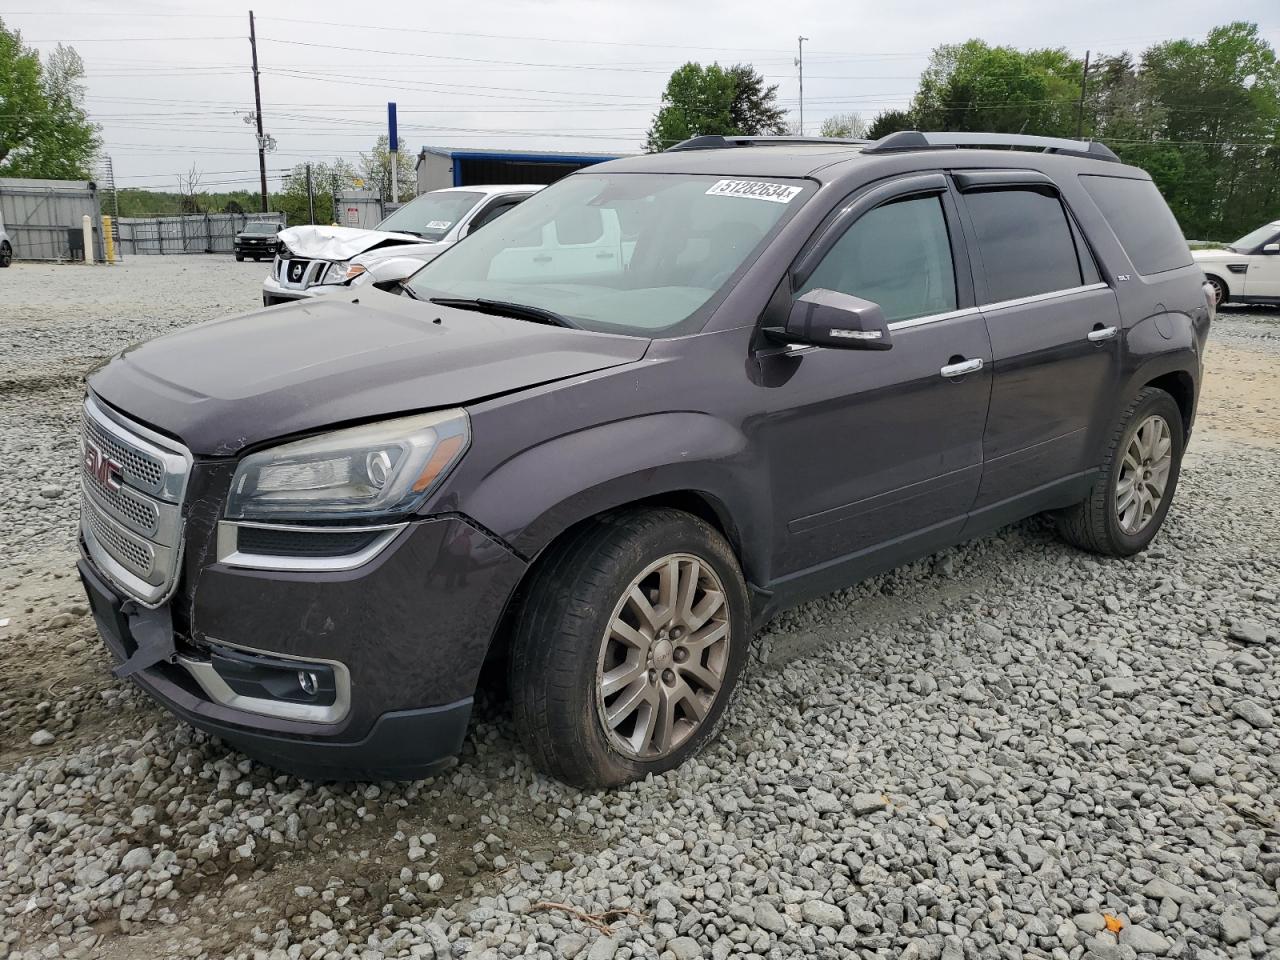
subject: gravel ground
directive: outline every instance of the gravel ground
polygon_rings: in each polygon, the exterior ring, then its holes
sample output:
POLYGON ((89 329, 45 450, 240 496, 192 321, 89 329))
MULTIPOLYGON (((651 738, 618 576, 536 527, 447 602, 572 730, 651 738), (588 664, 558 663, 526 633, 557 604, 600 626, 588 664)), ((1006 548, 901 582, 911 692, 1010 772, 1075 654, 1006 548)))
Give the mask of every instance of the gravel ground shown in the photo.
POLYGON ((0 347, 10 359, 0 392, 6 511, 0 524, 0 833, 0 957, 579 957, 585 960, 637 957, 1054 957, 1278 957, 1280 949, 1280 499, 1279 314, 1226 312, 1217 328, 1201 416, 1172 515, 1150 551, 1131 562, 1103 561, 1062 546, 1044 521, 1031 521, 790 612, 765 629, 756 666, 722 735, 698 760, 671 774, 607 794, 579 793, 532 772, 500 703, 482 703, 463 757, 448 773, 416 784, 322 785, 274 774, 175 720, 110 675, 71 573, 73 424, 81 370, 106 353, 184 322, 252 306, 263 268, 222 259, 139 258, 113 269, 17 265, 6 273, 0 347))

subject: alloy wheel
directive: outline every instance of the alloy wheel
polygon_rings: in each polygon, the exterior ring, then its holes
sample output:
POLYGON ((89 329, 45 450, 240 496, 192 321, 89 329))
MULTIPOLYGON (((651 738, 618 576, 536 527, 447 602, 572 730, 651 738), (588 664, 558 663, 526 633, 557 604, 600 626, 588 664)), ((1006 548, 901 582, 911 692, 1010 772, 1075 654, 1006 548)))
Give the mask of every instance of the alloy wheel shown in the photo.
POLYGON ((729 662, 731 628, 728 603, 721 579, 707 563, 690 554, 672 554, 655 561, 631 581, 616 605, 601 644, 596 679, 597 717, 612 747, 629 758, 650 761, 666 757, 688 740, 703 723, 721 690, 729 662))
POLYGON ((1122 461, 1116 488, 1115 503, 1116 514, 1121 530, 1129 536, 1136 536, 1152 522, 1164 499, 1172 467, 1172 438, 1168 423, 1160 415, 1152 415, 1143 420, 1131 437, 1122 461))

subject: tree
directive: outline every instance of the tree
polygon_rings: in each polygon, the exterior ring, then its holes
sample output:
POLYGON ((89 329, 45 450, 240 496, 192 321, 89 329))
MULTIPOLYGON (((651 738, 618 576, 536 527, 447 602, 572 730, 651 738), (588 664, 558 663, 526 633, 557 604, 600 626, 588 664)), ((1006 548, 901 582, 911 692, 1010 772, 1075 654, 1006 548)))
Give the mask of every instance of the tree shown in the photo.
MULTIPOLYGON (((368 153, 361 153, 361 176, 365 180, 366 188, 376 190, 384 200, 391 200, 392 195, 391 155, 389 149, 389 138, 386 134, 379 136, 372 150, 368 153)), ((417 193, 417 183, 412 161, 402 156, 398 164, 398 196, 401 201, 411 200, 417 193)))
POLYGON ((179 190, 180 200, 179 204, 180 212, 184 214, 194 214, 204 212, 199 201, 199 187, 201 175, 194 163, 188 172, 179 176, 179 190))
POLYGON ((893 133, 905 130, 919 129, 909 111, 899 110, 888 110, 880 113, 873 121, 867 131, 867 138, 875 140, 893 133))
POLYGON ((94 156, 100 145, 97 126, 89 121, 84 108, 83 63, 74 49, 58 44, 43 66, 35 49, 23 47, 20 32, 8 30, 0 19, 0 175, 56 179, 90 179, 94 156))
POLYGON ((920 130, 1028 133, 1057 136, 1074 136, 1077 98, 1083 64, 1061 48, 1022 51, 1006 46, 993 47, 977 39, 960 44, 942 45, 933 51, 909 111, 920 130))
POLYGON ((819 132, 820 136, 827 137, 849 139, 866 139, 868 132, 868 126, 859 113, 846 113, 829 116, 823 121, 819 132))
MULTIPOLYGON (((337 157, 333 162, 315 161, 311 162, 311 177, 316 223, 332 223, 334 219, 334 197, 337 192, 351 187, 357 177, 356 171, 348 161, 337 157)), ((294 225, 312 223, 307 191, 307 163, 302 163, 295 166, 285 179, 283 189, 272 198, 273 209, 284 212, 289 223, 294 225)))
POLYGON ((739 64, 727 69, 714 63, 706 66, 690 62, 673 72, 664 91, 660 107, 647 134, 646 151, 657 152, 683 140, 702 135, 749 136, 782 134, 786 129, 784 112, 777 104, 776 85, 766 86, 764 80, 750 65, 739 64))
POLYGON ((758 136, 779 135, 786 131, 785 112, 777 103, 777 84, 766 86, 764 78, 748 64, 736 64, 727 71, 733 86, 733 95, 730 107, 730 118, 734 127, 742 135, 758 136))

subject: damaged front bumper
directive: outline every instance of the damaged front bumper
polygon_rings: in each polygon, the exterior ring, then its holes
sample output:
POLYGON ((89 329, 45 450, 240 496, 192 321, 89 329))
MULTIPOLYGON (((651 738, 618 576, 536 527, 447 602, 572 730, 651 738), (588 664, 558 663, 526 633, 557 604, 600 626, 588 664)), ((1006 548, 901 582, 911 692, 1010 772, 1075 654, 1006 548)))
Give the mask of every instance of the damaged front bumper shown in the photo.
POLYGON ((370 561, 350 570, 282 571, 244 569, 218 561, 200 540, 217 534, 193 509, 183 578, 171 602, 154 609, 143 608, 114 586, 86 553, 78 565, 99 631, 123 674, 173 713, 269 765, 313 779, 413 779, 433 773, 461 748, 480 671, 511 595, 528 565, 508 548, 460 517, 427 518, 407 524, 389 545, 370 561))

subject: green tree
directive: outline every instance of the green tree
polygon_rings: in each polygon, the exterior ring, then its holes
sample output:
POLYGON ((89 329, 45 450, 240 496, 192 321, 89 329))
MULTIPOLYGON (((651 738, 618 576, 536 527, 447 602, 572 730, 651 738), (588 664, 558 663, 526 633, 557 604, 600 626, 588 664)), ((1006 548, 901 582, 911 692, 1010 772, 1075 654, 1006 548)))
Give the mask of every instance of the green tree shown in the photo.
POLYGON ((647 134, 646 149, 650 152, 660 151, 680 141, 702 135, 775 135, 785 132, 784 111, 777 105, 776 85, 766 86, 764 80, 750 65, 740 64, 726 69, 715 63, 705 66, 690 62, 673 72, 664 91, 660 107, 647 134))
POLYGON ((1074 136, 1076 107, 1083 64, 1061 48, 1022 51, 1006 46, 993 47, 977 39, 939 47, 932 53, 909 112, 920 130, 1028 133, 1057 136, 1074 136))
POLYGON ((850 139, 866 139, 868 132, 868 125, 857 112, 832 115, 828 117, 823 121, 819 132, 820 136, 827 137, 850 139))
POLYGON ((736 64, 727 71, 733 85, 733 97, 730 106, 730 119, 735 129, 742 135, 758 136, 781 135, 786 131, 785 112, 777 103, 777 85, 766 85, 764 78, 749 64, 736 64))
POLYGON ((74 49, 59 44, 42 65, 37 51, 23 45, 20 32, 8 30, 0 19, 0 175, 56 179, 90 179, 93 159, 100 145, 97 126, 89 121, 84 108, 83 63, 74 49))
MULTIPOLYGON (((391 156, 389 149, 389 138, 386 134, 379 136, 371 152, 361 154, 360 168, 366 189, 376 190, 384 200, 390 201, 393 195, 392 191, 391 156)), ((399 159, 398 168, 398 197, 401 203, 415 198, 417 190, 417 182, 412 158, 402 154, 399 159)))
MULTIPOLYGON (((311 177, 316 223, 326 224, 334 222, 334 192, 350 188, 357 178, 356 171, 348 161, 338 158, 331 162, 317 161, 311 162, 311 177)), ((295 166, 285 180, 282 190, 271 198, 271 208, 285 213, 289 224, 294 225, 311 223, 307 190, 307 163, 302 163, 295 166)))
POLYGON ((879 139, 892 133, 908 130, 919 129, 909 111, 903 110, 886 110, 877 115, 867 130, 867 138, 874 140, 879 139))

